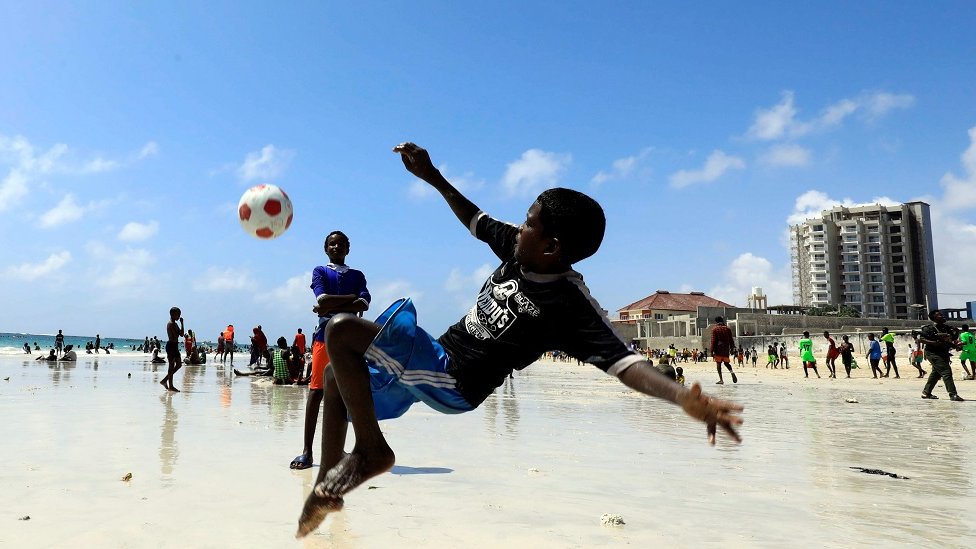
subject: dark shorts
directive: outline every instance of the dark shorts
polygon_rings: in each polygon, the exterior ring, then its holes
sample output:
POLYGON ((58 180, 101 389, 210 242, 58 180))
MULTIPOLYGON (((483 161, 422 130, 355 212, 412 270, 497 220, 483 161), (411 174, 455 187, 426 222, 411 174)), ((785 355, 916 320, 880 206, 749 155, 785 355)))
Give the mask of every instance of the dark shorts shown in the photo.
POLYGON ((166 354, 168 359, 176 359, 178 362, 181 358, 178 348, 178 342, 174 341, 167 341, 165 348, 166 354))

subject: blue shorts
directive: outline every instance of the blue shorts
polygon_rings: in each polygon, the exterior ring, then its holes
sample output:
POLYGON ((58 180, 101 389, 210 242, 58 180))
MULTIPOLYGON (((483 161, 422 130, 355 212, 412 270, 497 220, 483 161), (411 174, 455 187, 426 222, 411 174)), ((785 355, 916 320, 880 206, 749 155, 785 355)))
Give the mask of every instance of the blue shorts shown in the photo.
POLYGON ((454 414, 470 411, 474 408, 455 387, 456 379, 446 372, 450 359, 444 349, 434 338, 417 326, 415 309, 409 297, 395 302, 375 320, 382 327, 365 354, 370 373, 370 378, 373 401, 378 421, 402 416, 413 403, 422 401, 432 408, 443 413, 454 414))

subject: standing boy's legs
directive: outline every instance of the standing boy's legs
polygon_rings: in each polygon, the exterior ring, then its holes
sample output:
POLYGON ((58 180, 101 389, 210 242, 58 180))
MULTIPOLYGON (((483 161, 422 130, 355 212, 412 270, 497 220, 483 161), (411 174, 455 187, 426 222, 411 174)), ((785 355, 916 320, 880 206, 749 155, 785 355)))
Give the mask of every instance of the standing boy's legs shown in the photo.
POLYGON ((300 518, 298 535, 303 536, 315 529, 328 513, 341 508, 343 495, 363 482, 392 468, 395 458, 379 427, 374 408, 370 383, 370 375, 363 356, 380 329, 379 325, 351 315, 340 315, 331 319, 327 331, 327 346, 330 353, 331 365, 326 373, 325 400, 322 445, 322 463, 312 492, 307 499, 300 518), (343 453, 348 423, 347 416, 352 421, 355 438, 355 446, 350 454, 343 453))
POLYGON ((313 339, 312 348, 312 358, 310 371, 309 390, 306 403, 304 434, 304 446, 301 455, 295 458, 290 464, 290 468, 297 469, 305 469, 311 467, 314 461, 312 448, 314 443, 314 437, 318 421, 318 415, 324 396, 326 377, 325 373, 330 359, 327 352, 325 344, 313 339))

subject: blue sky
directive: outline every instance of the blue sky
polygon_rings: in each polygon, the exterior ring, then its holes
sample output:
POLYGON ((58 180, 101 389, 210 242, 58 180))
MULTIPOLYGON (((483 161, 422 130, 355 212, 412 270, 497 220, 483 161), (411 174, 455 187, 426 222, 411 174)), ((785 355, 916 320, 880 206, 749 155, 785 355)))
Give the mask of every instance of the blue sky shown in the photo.
POLYGON ((557 184, 588 192, 604 205, 610 223, 601 252, 578 265, 596 299, 611 312, 658 289, 695 290, 741 305, 750 286, 762 285, 773 303, 792 302, 785 232, 788 222, 836 204, 923 199, 933 205, 940 306, 958 306, 975 296, 976 253, 959 251, 976 240, 976 11, 971 2, 821 2, 795 8, 779 2, 460 3, 237 2, 89 3, 0 2, 0 303, 0 331, 141 337, 163 334, 169 306, 178 305, 199 336, 212 339, 224 325, 264 325, 270 337, 312 327, 310 269, 325 261, 321 242, 332 229, 343 229, 353 240, 348 263, 364 271, 374 296, 373 315, 400 294, 415 297, 422 325, 436 335, 463 315, 495 261, 489 250, 470 237, 439 198, 405 172, 391 146, 408 139, 428 148, 434 161, 474 202, 496 217, 519 222, 538 191, 557 184), (249 238, 234 215, 238 198, 251 184, 278 183, 295 201, 295 222, 285 236, 270 242, 249 238))

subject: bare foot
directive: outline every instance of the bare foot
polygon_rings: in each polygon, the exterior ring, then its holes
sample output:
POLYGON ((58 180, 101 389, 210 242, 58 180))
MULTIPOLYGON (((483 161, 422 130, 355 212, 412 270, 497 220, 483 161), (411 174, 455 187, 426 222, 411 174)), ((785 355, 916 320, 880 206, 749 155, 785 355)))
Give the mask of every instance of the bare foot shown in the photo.
POLYGON ((326 493, 340 498, 367 480, 385 472, 391 469, 395 461, 395 454, 387 447, 383 450, 367 453, 355 449, 327 472, 325 478, 315 489, 321 488, 326 493))
POLYGON ((316 529, 322 522, 329 513, 340 511, 343 507, 344 503, 342 498, 328 495, 318 489, 321 483, 314 488, 307 498, 300 516, 296 538, 301 539, 316 529))
POLYGON ((165 389, 169 390, 169 387, 167 383, 167 380, 163 379, 165 380, 161 380, 160 383, 164 388, 165 389))
POLYGON ((180 392, 179 390, 174 387, 176 386, 172 386, 168 387, 168 390, 172 392, 180 392))

